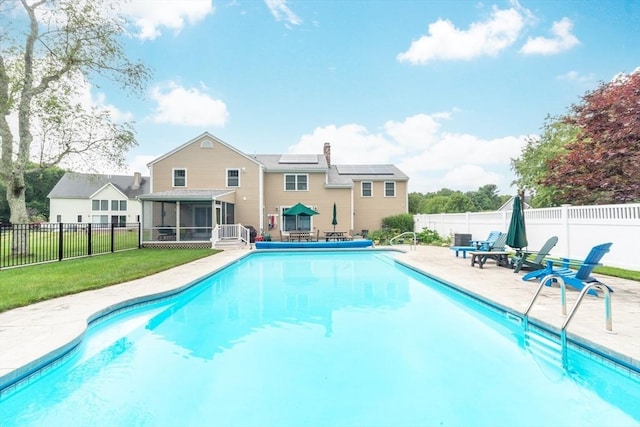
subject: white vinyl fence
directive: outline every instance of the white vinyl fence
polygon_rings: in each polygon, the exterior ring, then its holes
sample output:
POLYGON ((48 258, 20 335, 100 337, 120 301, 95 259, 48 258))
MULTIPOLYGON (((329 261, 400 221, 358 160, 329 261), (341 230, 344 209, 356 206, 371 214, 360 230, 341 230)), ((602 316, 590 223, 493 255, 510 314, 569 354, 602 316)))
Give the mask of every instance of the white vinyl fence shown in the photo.
MULTIPOLYGON (((611 250, 601 261, 604 265, 640 271, 640 203, 633 204, 585 206, 566 206, 538 209, 525 209, 525 220, 529 250, 538 251, 550 236, 558 236, 559 240, 550 255, 577 259, 584 259, 592 247, 601 243, 614 242, 611 250)), ((457 233, 470 234, 474 240, 483 240, 493 229, 507 233, 512 211, 495 211, 491 212, 461 213, 457 214, 419 214, 414 216, 416 233, 426 228, 437 231, 441 236, 452 236, 457 233)))

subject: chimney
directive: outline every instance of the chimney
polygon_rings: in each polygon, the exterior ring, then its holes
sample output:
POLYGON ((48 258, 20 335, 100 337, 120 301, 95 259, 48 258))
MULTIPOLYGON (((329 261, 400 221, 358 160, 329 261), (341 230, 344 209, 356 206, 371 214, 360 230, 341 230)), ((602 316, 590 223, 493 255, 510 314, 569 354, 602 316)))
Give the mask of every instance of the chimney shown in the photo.
POLYGON ((326 142, 325 141, 323 152, 326 159, 326 161, 329 167, 331 166, 331 150, 330 143, 326 142))
POLYGON ((139 172, 134 172, 134 176, 133 183, 131 187, 134 190, 136 190, 140 188, 141 182, 141 173, 139 172))

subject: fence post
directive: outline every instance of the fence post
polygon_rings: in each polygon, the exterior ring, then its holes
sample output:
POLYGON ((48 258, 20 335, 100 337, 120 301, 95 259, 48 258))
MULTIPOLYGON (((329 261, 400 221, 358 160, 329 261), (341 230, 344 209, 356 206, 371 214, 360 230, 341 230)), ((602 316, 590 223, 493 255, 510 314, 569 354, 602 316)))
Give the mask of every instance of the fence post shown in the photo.
POLYGON ((138 222, 138 249, 141 249, 142 247, 141 239, 142 237, 141 235, 142 231, 141 226, 141 222, 138 222))
POLYGON ((570 236, 569 216, 568 211, 571 204, 561 204, 561 216, 562 230, 564 233, 564 239, 567 243, 566 244, 566 253, 564 257, 571 258, 570 236))
POLYGON ((64 229, 64 223, 60 222, 59 224, 59 228, 58 239, 59 239, 58 246, 58 260, 62 262, 64 252, 63 248, 64 236, 63 237, 64 229))
POLYGON ((87 226, 87 242, 88 246, 87 249, 87 253, 89 256, 92 255, 92 230, 91 223, 88 223, 87 226))
POLYGON ((114 243, 115 227, 115 223, 112 222, 110 226, 110 241, 111 251, 113 254, 114 250, 114 243))

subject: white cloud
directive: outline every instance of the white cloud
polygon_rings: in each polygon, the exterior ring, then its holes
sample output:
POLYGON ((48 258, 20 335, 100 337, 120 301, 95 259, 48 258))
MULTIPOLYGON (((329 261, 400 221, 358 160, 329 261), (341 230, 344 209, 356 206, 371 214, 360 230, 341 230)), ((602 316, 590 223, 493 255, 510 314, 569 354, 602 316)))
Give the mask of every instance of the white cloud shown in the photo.
POLYGON ((574 24, 566 17, 561 20, 553 23, 551 32, 554 36, 553 38, 537 37, 528 39, 524 46, 521 48, 520 52, 526 54, 535 54, 550 55, 559 53, 570 49, 579 44, 579 40, 571 32, 574 24))
POLYGON ((299 25, 302 23, 302 19, 297 16, 287 5, 287 0, 264 0, 267 6, 276 20, 277 21, 284 21, 288 24, 295 25, 299 25))
POLYGON ((595 77, 593 73, 585 74, 581 74, 574 70, 568 72, 558 76, 557 75, 557 79, 560 80, 572 82, 576 82, 582 84, 586 84, 592 86, 596 81, 595 77))
POLYGON ((154 87, 151 92, 151 97, 157 104, 152 120, 157 123, 166 123, 190 126, 217 126, 221 127, 225 125, 229 115, 226 105, 223 101, 215 99, 210 96, 201 90, 196 88, 187 88, 172 82, 163 87, 159 86, 154 87))
POLYGON ((158 37, 162 34, 161 30, 163 27, 172 30, 177 33, 181 31, 184 26, 186 21, 192 24, 201 20, 209 14, 214 12, 214 9, 212 0, 163 0, 160 5, 159 2, 151 0, 134 0, 124 4, 122 7, 123 12, 132 19, 134 24, 139 30, 138 38, 145 40, 152 40, 158 37))
POLYGON ((397 59, 402 62, 409 62, 413 64, 424 64, 436 60, 468 60, 482 56, 494 56, 514 43, 519 36, 525 24, 525 14, 516 8, 501 10, 494 7, 492 14, 488 20, 471 24, 467 30, 459 30, 448 20, 440 19, 428 26, 428 34, 414 41, 406 52, 398 54, 397 59))
POLYGON ((325 142, 331 143, 332 164, 394 164, 410 177, 409 185, 410 191, 427 192, 447 188, 464 191, 475 190, 486 184, 495 184, 505 194, 511 193, 510 184, 514 178, 510 168, 510 159, 519 156, 525 144, 525 136, 510 136, 488 140, 472 135, 447 132, 442 130, 443 122, 451 120, 451 113, 438 113, 434 114, 418 114, 407 118, 399 122, 389 121, 384 124, 385 133, 373 133, 363 126, 355 124, 341 126, 331 125, 315 129, 312 134, 302 136, 299 142, 288 149, 291 153, 321 153, 325 142))

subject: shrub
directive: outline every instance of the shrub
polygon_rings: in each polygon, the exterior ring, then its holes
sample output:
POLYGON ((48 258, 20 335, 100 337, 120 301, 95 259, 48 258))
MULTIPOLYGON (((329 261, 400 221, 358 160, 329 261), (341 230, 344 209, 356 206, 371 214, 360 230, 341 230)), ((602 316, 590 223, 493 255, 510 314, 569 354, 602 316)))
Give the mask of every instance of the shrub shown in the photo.
POLYGON ((399 214, 399 215, 388 217, 383 219, 382 223, 383 229, 389 229, 396 230, 400 233, 410 231, 414 231, 414 218, 412 214, 399 214))
POLYGON ((448 245, 450 239, 441 237, 437 232, 437 231, 424 228, 421 232, 417 233, 417 240, 421 243, 431 245, 435 245, 439 246, 444 245, 448 245))

